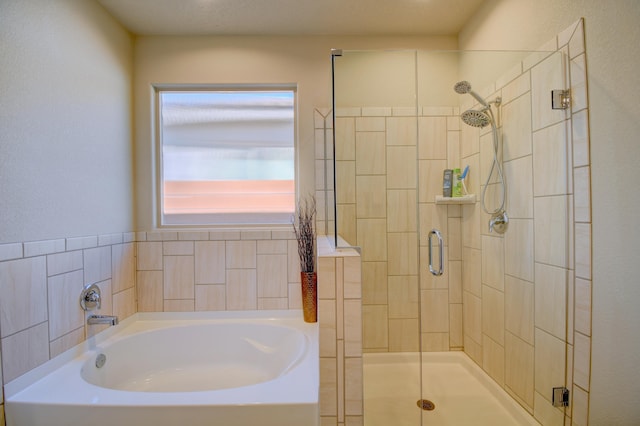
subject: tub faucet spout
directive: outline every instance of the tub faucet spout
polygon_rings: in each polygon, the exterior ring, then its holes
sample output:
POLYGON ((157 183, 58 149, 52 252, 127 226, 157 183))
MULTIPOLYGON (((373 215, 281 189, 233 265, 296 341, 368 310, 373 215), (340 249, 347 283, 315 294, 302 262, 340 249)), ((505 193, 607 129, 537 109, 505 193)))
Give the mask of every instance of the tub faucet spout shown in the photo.
POLYGON ((92 315, 88 317, 87 322, 89 325, 104 324, 108 324, 112 326, 116 325, 118 324, 118 320, 117 316, 97 315, 92 315))

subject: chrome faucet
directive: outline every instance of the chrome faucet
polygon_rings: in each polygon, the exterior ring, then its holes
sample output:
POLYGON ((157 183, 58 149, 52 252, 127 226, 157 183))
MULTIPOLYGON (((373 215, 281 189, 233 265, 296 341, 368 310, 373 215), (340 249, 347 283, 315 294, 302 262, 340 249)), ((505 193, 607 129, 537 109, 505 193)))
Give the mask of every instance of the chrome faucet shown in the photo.
POLYGON ((118 320, 117 316, 97 315, 92 315, 88 317, 87 322, 89 325, 106 324, 113 326, 118 324, 118 320))

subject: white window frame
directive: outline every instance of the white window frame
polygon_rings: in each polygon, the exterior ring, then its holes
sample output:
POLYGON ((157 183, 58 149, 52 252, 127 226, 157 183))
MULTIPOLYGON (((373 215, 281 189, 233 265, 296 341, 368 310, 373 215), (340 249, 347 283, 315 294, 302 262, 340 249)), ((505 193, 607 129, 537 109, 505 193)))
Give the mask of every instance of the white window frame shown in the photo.
POLYGON ((161 92, 168 92, 240 91, 245 92, 270 91, 285 91, 292 92, 294 100, 294 132, 293 137, 294 159, 294 201, 298 198, 299 179, 298 118, 298 93, 296 84, 215 84, 199 85, 177 84, 157 84, 152 86, 154 101, 154 144, 155 158, 154 165, 155 199, 154 206, 157 228, 202 228, 256 226, 281 227, 290 226, 294 212, 278 213, 261 212, 257 213, 226 213, 176 214, 171 215, 172 220, 168 220, 164 213, 163 198, 163 153, 161 107, 161 92))

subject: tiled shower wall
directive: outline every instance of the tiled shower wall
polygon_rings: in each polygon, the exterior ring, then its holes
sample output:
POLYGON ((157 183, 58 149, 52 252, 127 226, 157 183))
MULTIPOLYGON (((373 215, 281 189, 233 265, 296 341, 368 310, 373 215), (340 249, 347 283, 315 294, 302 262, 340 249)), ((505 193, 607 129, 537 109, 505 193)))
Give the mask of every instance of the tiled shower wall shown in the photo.
MULTIPOLYGON (((507 186, 507 211, 510 217, 509 230, 503 235, 488 232, 488 217, 478 204, 463 207, 462 221, 463 251, 464 351, 544 425, 588 425, 588 398, 590 367, 591 257, 589 160, 585 60, 583 26, 580 21, 553 40, 541 50, 560 50, 562 55, 557 53, 540 62, 523 61, 481 93, 490 99, 502 96, 501 115, 504 169, 507 186), (550 90, 567 88, 570 76, 573 104, 570 110, 551 110, 550 90), (568 409, 554 408, 551 403, 552 387, 563 386, 566 380, 572 399, 568 409), (568 60, 570 75, 563 73, 563 62, 568 60)), ((485 178, 491 164, 492 140, 490 128, 479 131, 464 125, 461 132, 462 159, 485 178)), ((470 183, 473 192, 478 192, 482 183, 475 174, 470 183)))
POLYGON ((439 351, 462 348, 461 221, 460 206, 435 205, 435 196, 441 194, 442 170, 459 166, 460 146, 458 109, 451 107, 423 107, 417 117, 414 108, 381 107, 377 108, 341 108, 336 111, 336 136, 342 142, 336 147, 337 205, 339 234, 348 242, 362 248, 363 304, 363 347, 365 352, 439 351), (446 247, 444 275, 438 277, 418 272, 428 270, 427 236, 432 227, 442 231, 446 247))

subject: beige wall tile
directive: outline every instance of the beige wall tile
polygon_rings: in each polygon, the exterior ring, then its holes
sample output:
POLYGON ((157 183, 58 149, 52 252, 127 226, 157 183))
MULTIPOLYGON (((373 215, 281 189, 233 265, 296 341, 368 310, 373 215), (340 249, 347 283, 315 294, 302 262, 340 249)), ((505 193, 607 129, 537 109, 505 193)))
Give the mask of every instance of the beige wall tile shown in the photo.
POLYGON ((338 391, 337 374, 338 371, 336 358, 320 358, 320 381, 319 404, 319 411, 321 416, 333 416, 337 415, 338 407, 337 395, 338 391))
POLYGON ((542 424, 552 426, 564 426, 564 417, 563 413, 560 409, 555 407, 541 395, 537 391, 534 396, 534 417, 542 424))
POLYGON ((549 107, 549 94, 553 90, 567 86, 564 81, 562 58, 561 53, 557 53, 550 56, 546 59, 535 66, 531 70, 531 84, 532 88, 531 92, 532 102, 532 129, 535 131, 561 121, 566 117, 566 111, 562 110, 554 110, 549 107))
POLYGON ((298 252, 298 246, 296 240, 288 240, 287 243, 287 252, 288 256, 287 265, 287 274, 289 283, 300 283, 300 262, 298 252))
POLYGON ((533 346, 534 340, 534 284, 530 282, 518 279, 507 275, 505 278, 505 322, 506 330, 533 346))
POLYGON ((336 193, 336 202, 339 204, 352 204, 356 202, 356 198, 355 161, 336 161, 335 170, 337 185, 339 189, 336 193))
POLYGON ((507 332, 505 338, 505 385, 521 399, 527 406, 534 407, 534 347, 511 333, 507 332))
POLYGON ((356 136, 356 152, 355 156, 356 164, 356 175, 384 175, 386 172, 386 146, 385 133, 381 132, 358 132, 356 136))
POLYGON ((504 319, 505 315, 504 300, 504 293, 488 286, 483 285, 482 292, 482 327, 483 333, 502 346, 504 345, 504 335, 505 323, 504 319))
POLYGON ((387 293, 388 289, 387 280, 387 262, 362 262, 362 303, 366 305, 369 304, 387 304, 387 293))
POLYGON ((288 292, 287 279, 287 255, 272 254, 257 255, 257 291, 258 297, 276 298, 281 297, 287 297, 288 292))
POLYGON ((82 269, 83 267, 83 252, 79 250, 75 251, 49 255, 46 257, 47 261, 47 275, 50 276, 82 269))
POLYGON ((448 261, 448 268, 449 274, 448 279, 449 299, 449 303, 462 303, 462 272, 463 262, 459 261, 448 261))
POLYGON ((81 270, 59 275, 48 278, 47 290, 49 322, 49 339, 54 340, 74 330, 83 326, 84 320, 83 311, 78 302, 79 297, 83 287, 83 275, 81 270))
POLYGON ((422 341, 422 352, 440 352, 449 350, 449 339, 450 341, 449 333, 433 333, 421 333, 422 341))
POLYGON ((420 337, 419 322, 418 318, 412 319, 389 319, 389 352, 414 352, 419 351, 419 339, 420 337))
POLYGON ((226 241, 226 269, 241 269, 248 268, 246 269, 256 268, 256 249, 257 251, 256 241, 226 241))
POLYGON ((535 323, 536 327, 540 328, 562 340, 566 339, 567 270, 553 266, 536 263, 535 306, 535 323))
POLYGON ((105 280, 111 278, 112 266, 111 249, 109 245, 104 247, 101 247, 84 250, 83 256, 84 260, 84 279, 85 283, 93 283, 105 280))
POLYGON ((319 352, 321 357, 337 357, 337 352, 336 343, 337 335, 336 326, 337 328, 336 307, 336 303, 334 299, 327 300, 319 299, 318 304, 319 340, 319 352))
POLYGON ((478 344, 482 343, 482 305, 481 298, 465 291, 463 294, 463 316, 465 340, 465 352, 467 352, 467 341, 466 336, 468 336, 478 344))
POLYGON ((437 229, 444 235, 448 235, 448 211, 446 206, 433 204, 433 198, 430 203, 420 203, 419 207, 420 225, 420 246, 428 246, 428 235, 432 229, 437 229))
POLYGON ((510 219, 521 218, 533 218, 533 184, 532 177, 533 173, 532 156, 528 156, 516 159, 504 163, 504 171, 505 181, 509 183, 506 187, 507 191, 507 208, 510 219))
POLYGON ((586 63, 585 55, 581 54, 573 58, 570 63, 571 81, 571 110, 575 112, 586 109, 588 105, 587 92, 586 63))
POLYGON ((584 390, 589 391, 590 387, 591 355, 590 357, 591 349, 591 338, 583 335, 579 333, 575 333, 574 340, 573 382, 573 383, 579 386, 584 390))
MULTIPOLYGON (((346 357, 344 361, 345 363, 345 415, 350 416, 357 416, 363 414, 363 361, 361 357, 353 358, 346 357)), ((347 424, 358 424, 355 417, 350 420, 347 416, 347 424)))
POLYGON ((449 315, 448 290, 421 290, 421 328, 422 332, 449 332, 449 315))
POLYGON ((388 310, 389 318, 418 318, 419 308, 419 292, 417 276, 388 276, 388 310))
POLYGON ((351 299, 353 298, 362 299, 362 269, 360 256, 354 256, 352 257, 344 257, 343 264, 344 264, 343 275, 343 291, 345 299, 351 299))
POLYGON ((541 130, 533 134, 533 177, 534 193, 535 197, 544 196, 566 194, 568 191, 568 170, 571 170, 571 160, 567 151, 566 131, 566 127, 564 123, 560 123, 550 127, 541 130))
POLYGON ((257 310, 281 310, 288 309, 288 299, 285 297, 281 298, 257 298, 257 310))
POLYGON ((336 263, 334 257, 318 257, 318 299, 336 299, 336 263))
POLYGON ((47 322, 43 322, 35 326, 3 338, 1 342, 2 348, 2 370, 5 384, 45 362, 49 359, 49 350, 48 327, 47 322))
POLYGON ((501 386, 504 386, 505 380, 505 348, 490 338, 485 335, 483 337, 483 365, 482 363, 483 370, 501 386))
POLYGON ((417 158, 416 148, 412 146, 387 146, 387 188, 392 189, 416 189, 417 168, 416 164, 417 158))
POLYGON ((419 193, 418 198, 420 202, 432 203, 435 202, 435 196, 444 194, 442 185, 443 179, 443 172, 447 165, 446 160, 419 160, 419 178, 420 184, 418 188, 419 193))
POLYGON ((224 241, 197 241, 195 244, 195 272, 195 284, 223 284, 225 280, 226 250, 224 241))
POLYGON ((47 294, 46 261, 44 256, 32 258, 15 260, 0 263, 0 320, 1 336, 5 337, 47 320, 47 298, 42 296, 47 294))
POLYGON ((84 323, 81 327, 66 334, 57 339, 51 341, 49 348, 50 358, 53 358, 71 348, 81 343, 85 340, 85 330, 84 323))
POLYGON ((482 283, 490 286, 498 290, 503 291, 504 289, 504 242, 503 238, 496 237, 482 236, 482 283))
POLYGON ((580 222, 591 222, 591 210, 590 187, 590 167, 574 168, 574 213, 575 221, 580 222))
POLYGON ((575 225, 575 276, 585 279, 591 279, 591 224, 577 223, 575 225))
POLYGON ((417 121, 417 117, 386 117, 386 135, 387 145, 402 145, 415 146, 417 142, 416 131, 417 121))
POLYGON ((335 135, 337 143, 335 145, 336 153, 335 151, 336 160, 355 160, 355 122, 354 118, 343 118, 337 117, 335 123, 335 135))
POLYGON ((505 103, 502 107, 502 121, 503 125, 502 132, 503 156, 504 161, 508 161, 514 159, 526 156, 531 154, 532 150, 531 119, 531 98, 528 93, 511 102, 505 103))
POLYGON ((194 255, 194 241, 169 241, 163 243, 163 255, 194 255))
POLYGON ((288 309, 302 309, 302 305, 301 284, 299 283, 289 283, 288 286, 289 291, 288 294, 288 309))
POLYGON ((193 256, 164 256, 164 265, 165 265, 163 278, 164 294, 165 299, 194 299, 194 260, 193 256))
POLYGON ((386 215, 388 222, 387 228, 389 232, 417 232, 416 218, 417 206, 417 194, 415 190, 388 190, 385 195, 387 200, 386 204, 387 210, 386 215))
POLYGON ((136 283, 138 302, 137 306, 139 312, 161 312, 164 310, 163 305, 164 294, 163 277, 163 271, 137 271, 137 279, 136 283))
POLYGON ((391 275, 417 275, 418 271, 418 239, 417 233, 389 233, 387 237, 388 239, 388 273, 391 275))
POLYGON ((23 257, 23 243, 11 243, 9 244, 0 244, 0 261, 11 260, 23 257))
MULTIPOLYGON (((136 311, 136 293, 134 288, 130 288, 113 295, 113 315, 117 316, 119 320, 123 320, 134 314, 136 311)), ((165 307, 166 310, 166 304, 165 307)))
POLYGON ((543 396, 548 402, 552 402, 552 388, 562 385, 565 381, 565 342, 538 328, 536 328, 535 335, 535 390, 543 396))
POLYGON ((131 287, 135 285, 136 268, 135 261, 135 247, 134 243, 127 243, 125 244, 119 244, 111 246, 112 252, 112 271, 111 275, 112 279, 113 292, 118 292, 131 287))
POLYGON ((367 349, 384 348, 388 348, 388 338, 389 334, 388 325, 388 317, 386 305, 366 305, 362 307, 363 313, 363 349, 367 349))
POLYGON ((464 158, 479 152, 479 141, 480 129, 475 127, 467 126, 461 126, 460 136, 461 138, 461 156, 464 158))
MULTIPOLYGON (((287 241, 283 239, 284 240, 261 240, 257 241, 257 254, 287 254, 287 241)), ((292 234, 292 239, 296 236, 292 234)))
POLYGON ((448 220, 448 233, 444 235, 444 243, 447 247, 448 258, 451 262, 451 260, 462 260, 462 247, 461 224, 461 219, 458 217, 450 217, 448 220))
POLYGON ((534 223, 533 219, 516 219, 510 218, 508 232, 504 234, 505 254, 505 273, 512 276, 529 281, 534 281, 534 223))
POLYGON ((447 134, 447 117, 418 117, 418 151, 419 159, 439 159, 443 160, 447 159, 447 146, 446 142, 447 134))
MULTIPOLYGON (((461 153, 460 132, 456 129, 456 130, 447 132, 447 137, 446 141, 447 145, 447 168, 453 169, 460 168, 461 170, 465 167, 461 163, 461 153)), ((450 124, 452 122, 458 124, 459 120, 457 118, 454 120, 449 120, 450 124)))
POLYGON ((590 164, 590 152, 588 118, 588 110, 584 110, 573 114, 572 119, 572 133, 573 155, 573 163, 574 167, 585 166, 590 164))
POLYGON ((586 426, 590 423, 588 422, 589 416, 589 393, 579 387, 574 385, 572 395, 572 426, 586 426))
POLYGON ((386 219, 358 219, 357 224, 358 230, 357 243, 362 249, 362 261, 387 261, 387 242, 386 219))
POLYGON ((450 348, 460 348, 464 346, 463 335, 463 307, 462 303, 451 304, 450 302, 449 307, 449 344, 450 348))
POLYGON ((591 297, 592 293, 591 286, 591 281, 580 279, 582 278, 575 278, 575 330, 587 336, 591 336, 591 297))
POLYGON ((359 117, 355 119, 356 127, 356 132, 369 131, 385 131, 386 128, 385 117, 359 117))
POLYGON ((356 208, 355 204, 337 204, 338 226, 338 235, 342 237, 349 245, 356 245, 357 240, 356 217, 356 208))
POLYGON ((513 80, 502 88, 502 96, 503 104, 506 104, 510 102, 514 99, 530 91, 530 76, 529 72, 524 72, 518 77, 513 80))
POLYGON ((357 218, 386 218, 387 210, 386 176, 356 176, 356 212, 357 218))
MULTIPOLYGON (((348 300, 344 300, 344 319, 343 323, 344 349, 344 355, 348 357, 357 357, 362 356, 362 306, 360 300, 356 299, 352 299, 348 300)), ((338 308, 338 314, 340 311, 338 308)))
POLYGON ((227 270, 226 284, 226 302, 227 310, 253 310, 257 309, 257 298, 256 269, 245 269, 243 270, 227 270))
POLYGON ((137 242, 137 270, 162 270, 163 266, 162 246, 162 242, 137 242))
POLYGON ((194 307, 194 299, 182 299, 178 300, 174 299, 168 299, 164 301, 164 306, 165 312, 193 312, 195 308, 194 307))
POLYGON ((535 218, 534 223, 535 237, 535 258, 536 262, 544 263, 561 267, 567 267, 569 264, 567 244, 568 228, 568 199, 564 196, 554 196, 552 197, 537 197, 534 202, 535 208, 535 218))
POLYGON ((471 293, 477 296, 481 296, 482 272, 482 252, 483 251, 465 247, 463 251, 464 265, 462 273, 463 273, 463 290, 471 293))
POLYGON ((226 289, 225 285, 195 285, 195 311, 222 311, 226 310, 226 289))

